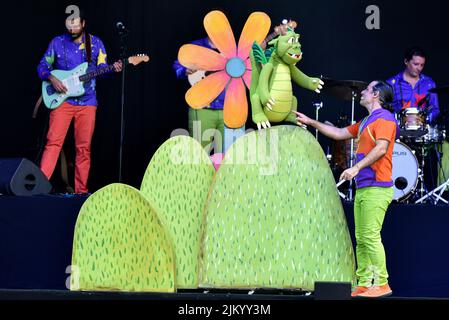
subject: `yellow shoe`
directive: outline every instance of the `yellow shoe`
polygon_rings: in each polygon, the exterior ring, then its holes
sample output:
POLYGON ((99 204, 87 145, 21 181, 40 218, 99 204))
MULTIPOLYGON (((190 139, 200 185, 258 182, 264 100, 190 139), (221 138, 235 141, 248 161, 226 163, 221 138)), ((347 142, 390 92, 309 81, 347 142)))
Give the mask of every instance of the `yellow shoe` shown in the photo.
POLYGON ((355 297, 363 293, 368 291, 370 289, 369 287, 361 286, 357 286, 353 292, 351 293, 351 297, 355 297))
POLYGON ((374 286, 370 288, 365 292, 358 295, 359 297, 372 298, 376 298, 390 296, 392 293, 392 291, 388 284, 381 286, 374 286))

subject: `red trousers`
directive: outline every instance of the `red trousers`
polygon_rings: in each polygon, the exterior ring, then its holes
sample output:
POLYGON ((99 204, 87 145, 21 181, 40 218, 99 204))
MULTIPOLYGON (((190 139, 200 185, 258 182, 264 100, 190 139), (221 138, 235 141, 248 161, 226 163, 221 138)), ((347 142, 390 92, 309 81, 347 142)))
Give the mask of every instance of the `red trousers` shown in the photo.
POLYGON ((47 143, 41 161, 41 169, 49 180, 53 173, 72 119, 74 119, 74 129, 76 153, 75 168, 75 193, 88 193, 87 185, 91 161, 90 157, 91 151, 91 143, 95 125, 96 111, 96 106, 74 106, 68 103, 63 103, 60 107, 54 110, 50 114, 49 128, 47 138, 47 143))

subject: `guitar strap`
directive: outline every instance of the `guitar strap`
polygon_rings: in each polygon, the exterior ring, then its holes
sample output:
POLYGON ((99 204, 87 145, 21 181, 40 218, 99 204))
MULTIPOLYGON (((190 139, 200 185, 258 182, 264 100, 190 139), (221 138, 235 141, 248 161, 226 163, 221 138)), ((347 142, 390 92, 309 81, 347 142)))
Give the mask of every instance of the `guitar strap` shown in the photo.
POLYGON ((32 117, 34 119, 36 119, 37 115, 37 113, 41 104, 43 100, 42 95, 38 98, 38 99, 35 105, 35 106, 32 117))
POLYGON ((86 53, 87 61, 90 65, 90 63, 92 60, 92 43, 90 34, 88 33, 86 34, 85 32, 85 43, 86 53))

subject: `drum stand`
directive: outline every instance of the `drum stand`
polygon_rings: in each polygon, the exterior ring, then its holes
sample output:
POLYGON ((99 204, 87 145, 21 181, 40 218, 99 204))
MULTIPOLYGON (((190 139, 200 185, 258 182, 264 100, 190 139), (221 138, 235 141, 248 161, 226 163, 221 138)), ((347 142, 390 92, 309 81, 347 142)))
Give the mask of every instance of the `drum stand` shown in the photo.
POLYGON ((447 181, 440 186, 429 193, 428 194, 417 201, 416 200, 416 204, 423 203, 424 201, 425 200, 431 197, 435 197, 435 203, 436 205, 439 201, 443 201, 445 204, 449 204, 449 201, 448 201, 443 198, 442 199, 442 195, 449 186, 449 178, 447 181))
MULTIPOLYGON (((356 97, 358 97, 363 90, 367 88, 368 83, 360 81, 352 80, 338 80, 325 77, 321 76, 321 78, 326 84, 321 92, 329 94, 335 97, 344 101, 352 101, 351 124, 352 126, 355 122, 354 120, 355 116, 355 107, 356 97)), ((354 139, 351 140, 350 167, 352 168, 354 164, 354 139)), ((350 180, 349 194, 348 199, 349 201, 353 201, 353 189, 354 181, 350 180)))
MULTIPOLYGON (((355 124, 355 98, 357 97, 357 93, 353 90, 352 91, 352 102, 351 121, 351 125, 355 124)), ((351 139, 351 145, 350 162, 350 166, 348 167, 352 168, 354 164, 354 139, 351 139)), ((353 180, 350 181, 348 200, 350 201, 353 201, 353 180)))
MULTIPOLYGON (((319 102, 321 103, 313 103, 314 108, 315 106, 316 112, 316 121, 319 121, 319 111, 322 107, 323 109, 323 102, 319 102)), ((319 132, 317 128, 316 130, 316 139, 318 142, 318 136, 319 132)))
MULTIPOLYGON (((416 204, 423 203, 425 199, 426 200, 432 198, 430 197, 434 197, 434 204, 436 204, 440 201, 444 202, 445 204, 449 204, 449 201, 444 199, 442 196, 443 194, 449 186, 449 179, 448 177, 447 181, 432 191, 427 194, 428 195, 423 196, 423 192, 421 195, 422 196, 418 201, 417 199, 416 204)), ((442 160, 438 159, 438 165, 442 167, 441 161, 442 160)), ((422 184, 423 182, 425 180, 422 180, 422 184)), ((424 164, 424 159, 423 162, 424 164)))
MULTIPOLYGON (((351 179, 349 182, 348 196, 347 196, 338 190, 338 192, 340 196, 343 200, 348 201, 350 202, 354 200, 353 193, 353 189, 354 179, 351 179)), ((355 124, 355 98, 357 97, 357 93, 353 90, 351 94, 352 96, 352 104, 351 121, 351 125, 355 124)), ((350 153, 349 168, 352 168, 354 164, 355 157, 354 156, 354 139, 351 139, 351 148, 350 153)), ((337 189, 342 185, 345 181, 340 181, 337 185, 337 189)))
POLYGON ((337 182, 336 188, 337 186, 337 191, 340 197, 345 201, 349 201, 348 197, 343 193, 339 190, 339 188, 342 184, 346 182, 346 180, 343 180, 338 183, 337 182))
POLYGON ((423 197, 426 191, 425 187, 424 178, 424 174, 425 158, 424 151, 425 153, 424 146, 422 146, 421 149, 421 168, 418 169, 418 180, 420 181, 420 185, 421 187, 419 191, 420 192, 420 196, 423 197))

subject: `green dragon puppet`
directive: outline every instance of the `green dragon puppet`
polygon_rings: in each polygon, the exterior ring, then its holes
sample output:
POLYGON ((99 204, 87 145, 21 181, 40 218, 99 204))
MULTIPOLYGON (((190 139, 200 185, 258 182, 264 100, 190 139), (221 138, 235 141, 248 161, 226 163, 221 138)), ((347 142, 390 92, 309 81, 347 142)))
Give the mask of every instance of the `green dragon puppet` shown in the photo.
POLYGON ((308 77, 295 66, 302 58, 303 55, 299 41, 300 34, 295 33, 292 28, 288 28, 287 32, 268 44, 275 46, 265 52, 256 42, 253 46, 253 49, 250 54, 252 66, 252 75, 250 91, 252 110, 252 119, 257 125, 259 130, 263 128, 271 127, 270 122, 277 123, 284 121, 291 122, 297 124, 296 115, 292 112, 297 110, 297 100, 293 93, 292 80, 301 87, 320 93, 320 90, 324 84, 320 79, 308 77))

